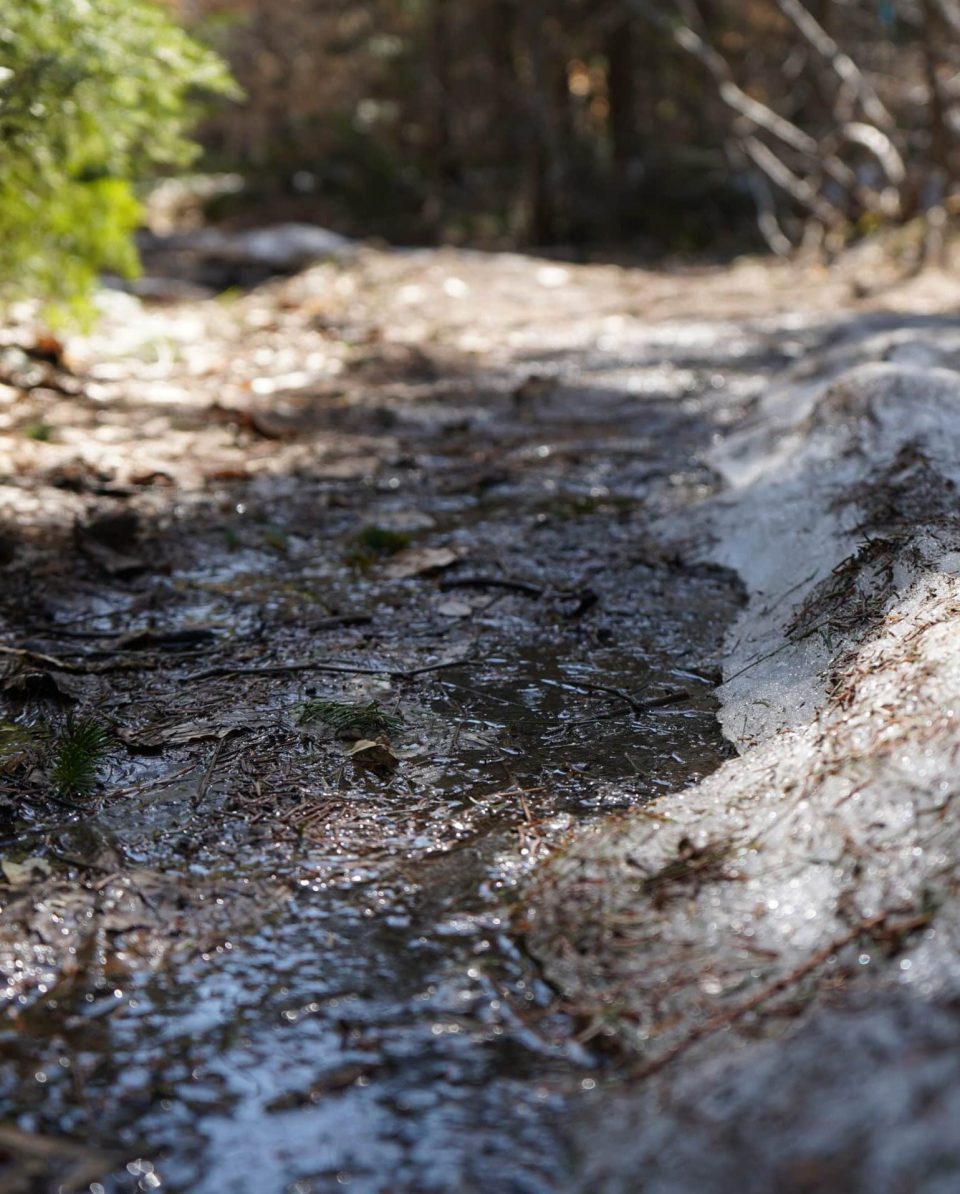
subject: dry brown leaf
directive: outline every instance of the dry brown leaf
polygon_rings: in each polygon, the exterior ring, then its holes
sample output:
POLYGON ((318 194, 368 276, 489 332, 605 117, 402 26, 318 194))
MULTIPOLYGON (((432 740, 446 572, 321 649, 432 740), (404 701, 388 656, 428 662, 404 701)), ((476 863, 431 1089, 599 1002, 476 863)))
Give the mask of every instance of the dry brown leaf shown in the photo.
POLYGON ((440 604, 437 608, 437 612, 440 616, 448 618, 461 618, 469 616, 473 613, 473 607, 466 602, 458 600, 449 600, 440 604))
POLYGON ((32 883, 51 874, 51 868, 49 862, 41 857, 31 857, 25 859, 21 862, 5 859, 0 860, 0 869, 9 886, 17 888, 28 886, 32 883))
POLYGON ((347 752, 355 766, 376 772, 383 773, 392 771, 397 767, 399 760, 385 740, 360 739, 347 752))
POLYGON ((392 579, 404 579, 420 576, 427 576, 435 574, 453 565, 460 558, 457 552, 449 548, 414 547, 406 549, 394 556, 384 568, 384 574, 392 579))

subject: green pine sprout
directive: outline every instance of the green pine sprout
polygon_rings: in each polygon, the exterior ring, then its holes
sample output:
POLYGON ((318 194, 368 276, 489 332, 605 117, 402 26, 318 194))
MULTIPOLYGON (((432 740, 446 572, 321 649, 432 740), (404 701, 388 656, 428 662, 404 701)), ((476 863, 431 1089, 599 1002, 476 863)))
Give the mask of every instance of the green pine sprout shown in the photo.
POLYGON ((332 728, 339 734, 346 736, 366 737, 378 734, 390 734, 400 729, 403 721, 400 717, 386 713, 375 701, 365 704, 353 704, 324 699, 312 699, 300 706, 298 721, 302 724, 319 722, 332 728))
POLYGON ((359 532, 356 538, 360 547, 377 555, 393 555, 409 546, 411 542, 410 534, 377 525, 368 525, 359 532))
POLYGON ((96 781, 98 771, 105 757, 110 736, 101 724, 89 719, 74 720, 70 718, 57 744, 55 758, 51 776, 59 792, 65 795, 84 795, 92 789, 96 781))

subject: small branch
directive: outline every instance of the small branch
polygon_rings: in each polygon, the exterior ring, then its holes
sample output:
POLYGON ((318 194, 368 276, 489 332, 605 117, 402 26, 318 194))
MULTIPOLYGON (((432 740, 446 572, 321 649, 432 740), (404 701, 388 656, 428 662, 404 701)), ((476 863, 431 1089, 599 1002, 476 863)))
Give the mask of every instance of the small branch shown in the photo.
POLYGON ((594 693, 611 696, 625 703, 636 715, 643 711, 643 704, 624 690, 602 684, 590 682, 582 682, 564 681, 561 686, 588 694, 594 693))
POLYGON ((679 703, 689 698, 689 693, 685 690, 673 690, 660 696, 642 699, 635 698, 622 689, 594 682, 586 682, 564 681, 562 686, 587 693, 595 693, 611 696, 624 702, 637 715, 647 711, 679 703))
POLYGON ((546 590, 529 582, 503 577, 475 575, 442 580, 437 587, 442 591, 447 591, 459 588, 497 588, 520 593, 536 598, 542 597, 546 590))
POLYGON ((742 138, 742 148, 758 168, 774 183, 787 193, 798 203, 828 226, 834 226, 843 221, 843 215, 837 207, 822 197, 810 183, 796 174, 764 143, 754 136, 742 138))
POLYGON ((672 20, 661 11, 661 6, 651 0, 629 0, 630 6, 638 15, 669 35, 678 46, 699 61, 713 78, 723 102, 757 128, 762 128, 792 148, 816 160, 819 154, 817 140, 748 94, 736 83, 729 65, 720 53, 705 41, 692 27, 672 20))
POLYGON ((865 115, 872 124, 893 134, 897 127, 894 119, 852 58, 842 50, 831 36, 817 21, 811 12, 798 0, 775 0, 781 11, 820 56, 827 60, 843 85, 856 96, 865 115))
POLYGON ((193 804, 195 811, 203 801, 206 795, 216 770, 227 739, 231 736, 229 731, 219 738, 214 748, 208 765, 198 785, 193 804))
POLYGON ((290 674, 306 671, 313 671, 337 674, 383 676, 393 679, 407 679, 438 670, 464 665, 472 661, 473 656, 467 656, 411 668, 388 668, 366 667, 315 660, 310 660, 299 663, 267 665, 251 667, 238 667, 230 665, 221 665, 184 676, 184 682, 190 682, 225 676, 265 676, 290 674))
POLYGON ((640 702, 640 708, 645 711, 657 709, 684 702, 689 698, 689 693, 685 690, 675 690, 658 697, 649 698, 640 702))

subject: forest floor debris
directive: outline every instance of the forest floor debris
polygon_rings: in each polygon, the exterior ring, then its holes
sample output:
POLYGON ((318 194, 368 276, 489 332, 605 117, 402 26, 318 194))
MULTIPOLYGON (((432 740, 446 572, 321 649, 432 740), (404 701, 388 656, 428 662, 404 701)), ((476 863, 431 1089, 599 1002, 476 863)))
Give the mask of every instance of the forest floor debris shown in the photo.
MULTIPOLYGON (((803 445, 825 374, 842 373, 852 354, 935 360, 951 327, 938 312, 960 292, 949 275, 931 274, 865 297, 856 272, 755 263, 662 273, 469 253, 360 251, 249 292, 153 305, 108 292, 96 331, 60 346, 34 341, 27 311, 2 332, 0 401, 5 725, 37 731, 29 744, 4 728, 0 791, 4 876, 0 952, 8 1002, 0 1099, 31 1136, 82 1139, 106 1155, 149 1160, 172 1188, 243 1190, 255 1150, 259 1187, 325 1189, 345 1175, 370 1190, 480 1187, 506 1175, 537 1191, 570 1188, 562 1116, 597 1067, 535 971, 504 935, 504 909, 532 870, 575 824, 640 805, 648 830, 670 816, 656 848, 630 849, 631 898, 610 906, 605 881, 584 889, 578 934, 597 933, 598 980, 588 997, 569 957, 547 960, 573 1009, 595 998, 599 1011, 584 1036, 621 1032, 635 984, 612 1000, 604 917, 615 927, 617 957, 640 956, 652 924, 746 889, 744 825, 689 819, 648 801, 709 774, 730 755, 714 721, 722 638, 747 592, 774 603, 782 591, 758 577, 768 557, 696 550, 708 532, 729 546, 718 490, 756 467, 758 442, 803 445), (94 717, 109 730, 108 750, 89 795, 57 795, 51 746, 71 718, 94 717), (383 724, 355 724, 361 749, 301 719, 310 710, 383 710, 383 724), (771 397, 783 376, 793 388, 789 419, 771 397), (716 446, 752 418, 721 461, 716 446), (503 1098, 524 1111, 504 1128, 503 1098)), ((816 678, 853 593, 861 595, 864 651, 904 582, 884 561, 803 546, 791 601, 764 614, 754 595, 743 641, 727 662, 726 732, 744 746, 770 729, 751 699, 799 657, 815 660, 798 700, 820 701, 816 678), (816 590, 790 642, 782 642, 783 616, 816 590)), ((868 921, 863 948, 913 948, 930 910, 913 890, 872 909, 857 907, 829 940, 868 921)), ((872 534, 896 540, 916 511, 866 510, 867 472, 844 481, 855 504, 821 493, 822 542, 836 519, 872 518, 872 534)), ((776 983, 773 955, 746 941, 744 963, 776 983)), ((692 922, 687 975, 700 973, 701 921, 692 922)), ((913 494, 905 456, 883 484, 913 494)), ((39 1163, 10 1146, 12 1182, 39 1163)), ((750 832, 797 835, 785 815, 750 832)), ((842 390, 838 412, 860 401, 842 390)))
MULTIPOLYGON (((27 1131, 92 1140, 108 1155, 152 1156, 164 1181, 195 1192, 247 1181, 243 1153, 258 1135, 260 1188, 333 1180, 316 1170, 358 1171, 370 1189, 423 1188, 429 1157, 449 1156, 450 1182, 486 1181, 497 1157, 504 1173, 559 1175, 567 1163, 557 1120, 561 1090, 579 1091, 580 1069, 556 1061, 577 1048, 570 1025, 551 1010, 551 995, 503 934, 504 909, 521 876, 576 819, 627 804, 709 771, 728 753, 715 724, 712 679, 721 629, 739 605, 739 588, 723 571, 676 569, 636 532, 660 509, 714 486, 695 453, 710 442, 712 410, 727 409, 726 389, 709 383, 699 340, 682 367, 638 318, 634 343, 582 362, 556 343, 560 319, 580 342, 601 337, 597 298, 626 303, 630 276, 604 267, 562 287, 540 285, 535 259, 368 253, 245 293, 152 307, 115 292, 96 331, 36 356, 28 324, 10 327, 3 355, 3 649, 3 736, 0 957, 8 1003, 2 1041, 14 1063, 0 1081, 0 1098, 27 1131), (108 735, 93 785, 66 798, 56 790, 55 747, 70 719, 94 718, 108 735), (231 1150, 207 1146, 208 1134, 248 1097, 247 1133, 231 1150), (546 346, 509 346, 520 319, 531 334, 530 287, 542 298, 546 346), (400 1106, 426 1088, 439 1100, 413 1140, 400 1106), (513 392, 528 373, 550 371, 551 387, 518 403, 513 392), (221 1071, 201 1113, 190 1073, 221 1071), (494 1095, 528 1109, 507 1132, 494 1095), (236 1086, 251 1065, 264 1070, 262 1097, 236 1086), (357 1127, 320 1145, 350 1106, 357 1127), (464 307, 446 292, 451 275, 467 286, 464 307), (336 1092, 315 1108, 302 1090, 336 1092), (440 1094, 462 1109, 454 1127, 440 1094), (39 418, 52 430, 42 439, 28 433, 39 418), (531 1078, 515 1081, 517 1049, 531 1078), (668 449, 650 431, 670 428, 668 449)), ((730 354, 729 385, 747 395, 757 375, 730 354)), ((768 337, 749 340, 766 359, 768 337)))

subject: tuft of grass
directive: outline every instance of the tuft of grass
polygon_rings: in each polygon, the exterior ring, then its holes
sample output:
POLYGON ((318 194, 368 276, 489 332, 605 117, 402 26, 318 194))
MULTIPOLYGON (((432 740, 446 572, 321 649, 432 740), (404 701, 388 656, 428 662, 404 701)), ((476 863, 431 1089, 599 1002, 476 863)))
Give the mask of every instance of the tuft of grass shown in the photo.
POLYGON ((84 795, 92 789, 96 781, 98 771, 106 755, 109 738, 107 731, 100 723, 90 719, 75 719, 70 718, 57 743, 53 767, 51 775, 59 791, 65 795, 84 795))
POLYGON ((381 555, 393 555, 409 546, 411 542, 411 535, 376 525, 368 525, 361 530, 357 537, 357 541, 360 546, 381 555))
POLYGON ((354 704, 324 699, 312 699, 300 706, 298 721, 302 724, 321 723, 332 728, 341 736, 361 738, 379 734, 390 734, 400 729, 403 721, 400 717, 386 713, 375 701, 365 704, 354 704))
POLYGON ((53 437, 53 428, 48 424, 41 421, 28 424, 21 429, 26 438, 39 442, 50 442, 53 437))
POLYGON ((265 545, 283 555, 289 554, 289 543, 287 534, 282 528, 271 525, 266 525, 262 532, 262 540, 265 545))
POLYGON ((364 571, 380 560, 395 555, 411 545, 412 537, 408 534, 372 524, 362 528, 354 538, 353 545, 347 553, 345 562, 357 570, 364 571))

